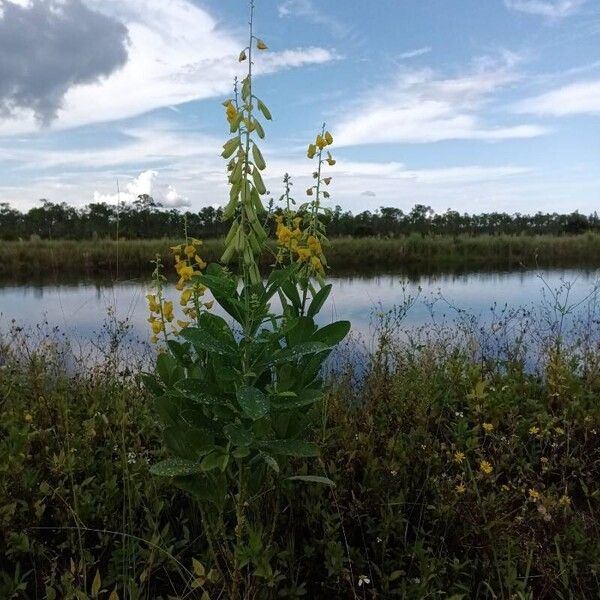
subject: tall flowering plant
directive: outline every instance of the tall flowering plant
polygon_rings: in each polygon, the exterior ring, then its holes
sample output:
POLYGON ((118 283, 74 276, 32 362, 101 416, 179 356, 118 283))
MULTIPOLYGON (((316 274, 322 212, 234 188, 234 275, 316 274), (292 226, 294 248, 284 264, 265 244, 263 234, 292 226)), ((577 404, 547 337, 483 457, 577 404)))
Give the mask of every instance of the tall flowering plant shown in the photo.
POLYGON ((314 460, 320 450, 312 440, 315 412, 325 392, 321 374, 324 361, 350 330, 350 322, 340 321, 321 327, 315 321, 332 288, 325 283, 325 230, 319 218, 330 177, 323 177, 322 166, 336 164, 330 154, 323 154, 334 140, 325 129, 308 148, 309 158, 318 160, 308 201, 298 211, 277 222, 277 259, 267 274, 259 271, 259 259, 269 248, 265 209, 261 198, 267 193, 262 174, 267 165, 257 142, 265 137, 264 122, 271 120, 271 112, 255 92, 252 72, 254 53, 268 50, 265 42, 253 34, 254 4, 250 3, 249 42, 238 58, 248 65, 247 74, 224 105, 231 136, 223 146, 230 190, 224 215, 231 223, 220 264, 206 264, 199 254, 200 240, 187 238, 183 245, 173 248, 183 319, 176 319, 173 303, 165 298, 165 280, 160 259, 156 260, 155 290, 148 296, 153 339, 161 344, 155 371, 144 377, 164 426, 163 438, 169 457, 151 468, 155 475, 166 477, 197 499, 213 562, 210 571, 197 567, 198 585, 219 582, 229 598, 245 597, 254 577, 272 579, 272 533, 281 507, 268 505, 274 490, 307 482, 333 485, 323 474, 297 475, 298 459, 314 460), (273 298, 279 298, 282 310, 273 310, 273 298))

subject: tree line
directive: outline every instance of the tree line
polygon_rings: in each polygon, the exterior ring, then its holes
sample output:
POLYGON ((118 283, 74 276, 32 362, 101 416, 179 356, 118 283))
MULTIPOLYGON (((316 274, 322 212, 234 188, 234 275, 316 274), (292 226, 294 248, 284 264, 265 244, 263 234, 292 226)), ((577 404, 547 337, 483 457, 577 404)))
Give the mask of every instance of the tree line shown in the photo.
MULTIPOLYGON (((40 205, 23 212, 10 207, 7 203, 0 203, 0 239, 7 240, 29 239, 102 239, 111 238, 132 239, 173 238, 180 237, 186 226, 191 236, 213 238, 225 235, 227 228, 223 221, 221 208, 205 207, 197 212, 166 209, 149 196, 141 196, 131 204, 112 205, 104 203, 92 203, 82 208, 41 200, 40 205)), ((337 206, 325 217, 329 236, 367 237, 396 237, 414 234, 426 235, 529 235, 548 234, 552 235, 579 234, 589 231, 600 232, 600 218, 596 212, 588 216, 577 212, 565 214, 539 212, 533 215, 495 212, 470 215, 451 210, 437 214, 428 206, 417 204, 408 212, 392 207, 382 207, 377 210, 354 214, 337 206)), ((272 206, 270 218, 281 210, 272 206)))

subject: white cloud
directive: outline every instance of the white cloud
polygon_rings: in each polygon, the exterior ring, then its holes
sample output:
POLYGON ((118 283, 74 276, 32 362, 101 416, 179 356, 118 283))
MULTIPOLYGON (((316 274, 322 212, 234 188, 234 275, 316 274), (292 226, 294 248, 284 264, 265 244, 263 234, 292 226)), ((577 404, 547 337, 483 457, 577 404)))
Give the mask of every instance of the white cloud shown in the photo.
POLYGON ((528 98, 515 104, 513 108, 516 112, 560 117, 564 116, 582 114, 600 114, 600 79, 573 83, 534 97, 528 98))
MULTIPOLYGON (((231 33, 222 29, 209 13, 189 0, 126 0, 85 0, 86 4, 126 25, 130 40, 128 61, 122 69, 100 82, 73 87, 66 94, 54 128, 65 128, 132 117, 158 108, 225 94, 231 89, 234 76, 244 68, 236 59, 243 41, 231 33)), ((333 51, 321 48, 307 48, 263 53, 256 60, 256 75, 271 73, 282 69, 326 62, 335 59, 333 51)), ((0 133, 5 134, 30 132, 36 130, 36 123, 30 111, 23 110, 11 120, 5 120, 0 126, 0 133)))
POLYGON ((417 57, 422 56, 431 52, 432 48, 428 46, 426 47, 419 48, 402 53, 399 56, 400 59, 408 59, 417 57))
POLYGON ((546 133, 546 129, 537 125, 523 124, 504 126, 488 126, 482 120, 482 110, 498 91, 519 79, 513 68, 519 58, 507 53, 498 65, 487 59, 480 59, 474 70, 464 75, 451 78, 441 77, 429 69, 402 72, 393 82, 370 93, 347 112, 348 116, 334 125, 337 146, 348 146, 383 143, 421 143, 463 139, 486 140, 500 140, 536 137, 546 133))
POLYGON ((141 195, 146 195, 150 196, 164 207, 173 208, 186 207, 191 205, 190 201, 185 197, 179 194, 175 188, 171 185, 165 184, 159 179, 159 172, 152 170, 148 170, 139 174, 139 176, 133 179, 128 183, 123 191, 111 194, 105 194, 95 191, 93 195, 93 202, 101 202, 114 204, 120 201, 128 204, 133 202, 141 195))
POLYGON ((332 33, 338 37, 344 37, 350 32, 350 28, 337 19, 330 16, 317 9, 311 0, 286 0, 278 5, 278 15, 282 18, 303 18, 315 24, 324 26, 329 28, 332 33))
POLYGON ((583 5, 586 0, 505 0, 505 4, 507 8, 529 14, 536 15, 552 19, 560 19, 572 15, 583 5))

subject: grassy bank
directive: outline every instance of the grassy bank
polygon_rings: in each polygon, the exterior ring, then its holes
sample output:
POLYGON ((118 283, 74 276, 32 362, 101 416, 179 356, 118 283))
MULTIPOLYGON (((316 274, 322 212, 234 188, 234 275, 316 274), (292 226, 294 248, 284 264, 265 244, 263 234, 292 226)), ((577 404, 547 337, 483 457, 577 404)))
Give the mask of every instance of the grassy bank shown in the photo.
MULTIPOLYGON (((447 269, 509 268, 524 265, 528 267, 543 266, 579 266, 600 267, 600 234, 586 234, 578 236, 489 236, 467 237, 422 237, 417 235, 394 239, 364 238, 338 238, 333 240, 327 255, 333 273, 351 270, 372 270, 375 264, 378 270, 398 271, 403 270, 415 271, 447 269)), ((0 277, 11 278, 99 275, 114 277, 147 275, 150 271, 149 261, 157 255, 170 256, 169 247, 178 244, 180 240, 160 240, 90 241, 0 242, 0 277)), ((204 247, 204 258, 210 261, 219 260, 223 246, 221 240, 206 240, 204 247)), ((270 262, 271 256, 263 256, 264 263, 270 262)))
MULTIPOLYGON (((581 599, 598 597, 600 560, 598 515, 600 354, 598 345, 561 350, 550 344, 538 373, 527 373, 523 353, 507 351, 501 360, 481 360, 465 344, 428 329, 418 344, 399 341, 392 318, 382 318, 375 344, 366 354, 364 375, 357 382, 350 355, 341 356, 326 404, 316 416, 323 425, 318 436, 324 472, 337 483, 334 489, 310 485, 280 486, 262 500, 259 509, 280 515, 270 545, 254 572, 263 598, 426 598, 581 599)), ((75 371, 59 346, 18 333, 0 352, 0 598, 109 598, 183 598, 217 598, 218 582, 192 586, 200 571, 212 568, 198 512, 189 497, 148 473, 149 465, 160 459, 157 418, 138 377, 141 366, 134 355, 125 360, 113 346, 93 369, 75 371)))

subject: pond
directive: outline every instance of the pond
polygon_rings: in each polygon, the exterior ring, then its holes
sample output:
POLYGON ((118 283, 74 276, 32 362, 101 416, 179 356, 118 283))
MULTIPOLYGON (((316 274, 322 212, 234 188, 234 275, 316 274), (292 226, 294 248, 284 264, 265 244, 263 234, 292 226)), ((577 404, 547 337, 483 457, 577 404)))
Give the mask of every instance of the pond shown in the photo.
MULTIPOLYGON (((552 295, 558 292, 558 299, 570 308, 568 318, 574 318, 589 310, 596 297, 590 295, 598 279, 599 271, 557 269, 551 270, 422 275, 408 279, 401 275, 360 275, 329 278, 334 287, 329 302, 320 316, 321 323, 339 319, 350 319, 354 334, 369 336, 372 331, 372 319, 397 306, 401 306, 412 299, 412 306, 402 320, 402 327, 407 330, 433 323, 449 326, 468 317, 482 323, 500 319, 504 308, 513 309, 522 308, 534 311, 545 311, 546 317, 559 314, 552 307, 556 300, 552 295)), ((141 340, 148 340, 147 308, 145 296, 148 292, 148 281, 129 280, 117 282, 97 281, 28 285, 0 283, 0 333, 7 334, 13 326, 32 328, 43 322, 50 328, 57 328, 70 339, 81 342, 97 338, 109 313, 114 319, 126 322, 131 334, 141 340)), ((176 290, 168 289, 171 298, 177 298, 176 290)))

